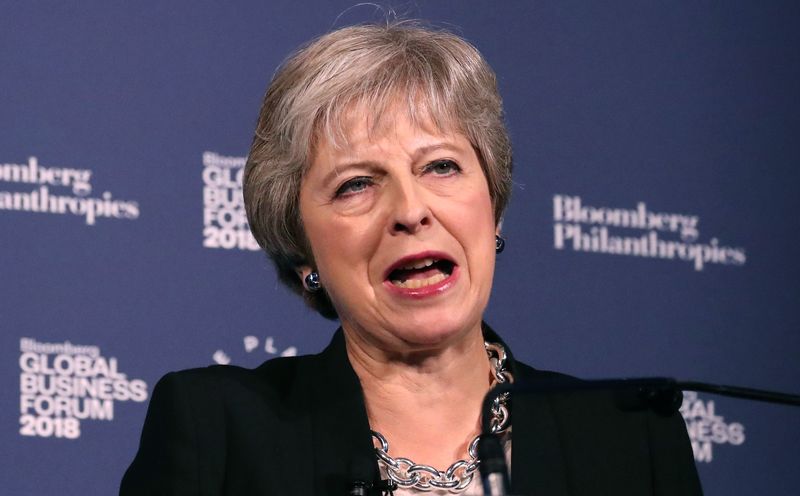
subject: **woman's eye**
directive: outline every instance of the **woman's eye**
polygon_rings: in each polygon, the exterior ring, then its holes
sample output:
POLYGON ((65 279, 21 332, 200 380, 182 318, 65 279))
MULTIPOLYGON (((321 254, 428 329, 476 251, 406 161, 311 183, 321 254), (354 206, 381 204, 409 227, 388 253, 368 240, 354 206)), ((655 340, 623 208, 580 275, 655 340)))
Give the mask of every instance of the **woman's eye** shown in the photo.
POLYGON ((429 172, 433 173, 437 175, 450 175, 456 173, 460 171, 460 167, 454 162, 450 160, 439 160, 428 164, 425 168, 425 172, 429 172))
POLYGON ((366 177, 357 177, 347 181, 339 187, 336 191, 335 196, 337 197, 346 196, 358 193, 366 189, 371 183, 370 178, 366 177))

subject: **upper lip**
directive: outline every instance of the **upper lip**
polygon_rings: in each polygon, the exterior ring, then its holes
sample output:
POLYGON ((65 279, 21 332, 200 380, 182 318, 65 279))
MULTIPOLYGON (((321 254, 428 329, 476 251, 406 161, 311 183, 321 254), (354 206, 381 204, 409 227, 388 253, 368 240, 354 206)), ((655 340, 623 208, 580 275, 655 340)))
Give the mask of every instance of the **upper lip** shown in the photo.
POLYGON ((385 272, 384 276, 384 280, 389 278, 390 274, 395 270, 404 266, 410 265, 413 262, 425 259, 434 259, 435 261, 446 260, 454 264, 456 263, 451 256, 443 252, 437 251, 424 251, 402 257, 390 265, 385 272))

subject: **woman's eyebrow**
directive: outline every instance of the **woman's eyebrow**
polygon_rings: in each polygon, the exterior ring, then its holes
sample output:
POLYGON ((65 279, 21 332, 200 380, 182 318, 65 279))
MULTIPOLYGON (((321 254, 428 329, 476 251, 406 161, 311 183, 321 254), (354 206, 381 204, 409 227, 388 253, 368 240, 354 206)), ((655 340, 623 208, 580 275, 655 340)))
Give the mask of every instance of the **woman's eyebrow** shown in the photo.
MULTIPOLYGON (((345 162, 341 164, 335 164, 323 178, 323 184, 327 185, 346 172, 352 169, 357 169, 374 171, 380 168, 379 162, 371 160, 359 160, 352 162, 345 162)), ((444 141, 424 145, 414 150, 411 156, 411 161, 415 163, 419 161, 425 156, 436 151, 443 150, 454 152, 460 152, 464 150, 456 144, 444 141)))
POLYGON ((415 162, 419 161, 422 157, 433 152, 440 150, 445 150, 453 152, 459 152, 463 149, 454 143, 443 141, 426 145, 416 149, 412 156, 412 160, 415 162))
POLYGON ((379 168, 379 166, 377 162, 369 160, 364 161, 346 162, 346 163, 334 165, 327 174, 323 177, 323 184, 329 184, 349 170, 353 169, 368 170, 375 170, 379 168))

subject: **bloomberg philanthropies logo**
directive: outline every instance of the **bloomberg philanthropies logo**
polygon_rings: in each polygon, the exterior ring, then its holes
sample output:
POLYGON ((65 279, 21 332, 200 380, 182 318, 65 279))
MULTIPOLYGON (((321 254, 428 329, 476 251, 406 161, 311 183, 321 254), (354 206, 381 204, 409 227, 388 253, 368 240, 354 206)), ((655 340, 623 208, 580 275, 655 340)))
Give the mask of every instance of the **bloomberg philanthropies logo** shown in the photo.
POLYGON ((554 248, 558 250, 572 249, 577 252, 589 252, 657 259, 682 260, 692 263, 696 271, 701 271, 708 264, 735 265, 740 266, 745 264, 747 259, 745 248, 724 246, 714 236, 707 242, 699 242, 699 217, 695 215, 658 212, 649 209, 645 202, 638 202, 634 208, 602 207, 586 205, 580 196, 553 195, 554 248), (675 235, 679 239, 664 239, 665 235, 675 235), (638 234, 630 235, 632 230, 639 230, 638 234), (613 229, 628 229, 619 232, 613 229))
POLYGON ((42 167, 36 157, 29 157, 27 164, 0 163, 0 182, 37 185, 33 191, 0 191, 0 211, 21 211, 51 214, 71 214, 84 217, 86 225, 94 225, 98 218, 136 219, 140 216, 139 206, 136 201, 126 201, 115 199, 110 191, 104 191, 100 197, 87 196, 92 192, 92 170, 61 167, 42 167), (68 194, 54 194, 50 188, 70 188, 68 194))

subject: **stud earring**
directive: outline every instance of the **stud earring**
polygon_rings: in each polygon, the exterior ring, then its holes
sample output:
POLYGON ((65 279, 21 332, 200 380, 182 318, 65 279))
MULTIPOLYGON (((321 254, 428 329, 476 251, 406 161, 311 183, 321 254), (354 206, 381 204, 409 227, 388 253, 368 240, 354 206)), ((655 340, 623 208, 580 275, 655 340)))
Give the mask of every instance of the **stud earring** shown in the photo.
POLYGON ((505 239, 498 235, 496 235, 496 253, 502 253, 505 247, 505 239))
POLYGON ((321 289, 321 285, 319 275, 316 271, 312 271, 304 278, 305 286, 308 291, 313 293, 318 291, 321 289))

